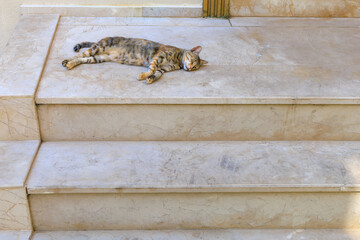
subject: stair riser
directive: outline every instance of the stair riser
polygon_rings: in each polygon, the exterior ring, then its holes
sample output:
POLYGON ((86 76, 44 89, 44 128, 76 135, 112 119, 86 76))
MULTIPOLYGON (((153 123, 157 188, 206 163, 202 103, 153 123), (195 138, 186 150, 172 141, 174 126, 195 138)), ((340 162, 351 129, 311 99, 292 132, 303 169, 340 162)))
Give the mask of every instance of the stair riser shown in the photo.
POLYGON ((360 105, 355 105, 39 105, 40 128, 43 140, 48 141, 71 140, 125 140, 133 141, 142 140, 173 140, 186 141, 229 140, 360 140, 360 119, 353 116, 360 116, 360 105))
POLYGON ((202 193, 177 194, 63 194, 41 195, 30 195, 30 203, 35 230, 65 230, 148 229, 197 229, 220 228, 344 228, 359 228, 360 224, 358 220, 360 216, 360 193, 217 193, 202 193))
POLYGON ((0 188, 0 230, 31 230, 31 223, 28 204, 26 190, 20 187, 18 188, 0 188))
POLYGON ((352 230, 334 229, 335 230, 327 229, 311 229, 307 230, 299 229, 286 229, 282 230, 276 229, 251 230, 245 229, 233 229, 227 230, 215 229, 213 230, 168 230, 150 231, 152 230, 134 231, 52 231, 38 232, 34 234, 33 240, 72 240, 76 239, 97 240, 147 240, 210 240, 220 240, 224 239, 235 240, 290 240, 343 240, 349 240, 360 239, 360 230, 356 229, 352 230))

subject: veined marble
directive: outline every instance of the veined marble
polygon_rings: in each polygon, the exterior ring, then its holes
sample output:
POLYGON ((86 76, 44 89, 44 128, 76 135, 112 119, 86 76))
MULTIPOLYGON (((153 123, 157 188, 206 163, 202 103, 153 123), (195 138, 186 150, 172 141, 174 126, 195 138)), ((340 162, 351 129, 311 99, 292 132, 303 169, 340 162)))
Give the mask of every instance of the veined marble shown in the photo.
POLYGON ((360 142, 232 142, 47 142, 42 144, 27 183, 28 190, 30 194, 101 192, 211 192, 298 192, 331 191, 335 192, 344 191, 356 191, 360 183, 360 142))
MULTIPOLYGON (((27 193, 24 184, 34 158, 40 143, 39 141, 14 141, 10 142, 0 141, 0 221, 0 230, 32 230, 30 219, 29 208, 27 198, 27 193)), ((0 232, 0 239, 7 239, 2 237, 0 232)), ((19 235, 19 239, 24 235, 19 235)))
POLYGON ((0 56, 0 97, 6 96, 27 97, 34 95, 49 49, 58 22, 59 16, 57 15, 43 15, 39 16, 33 15, 21 16, 20 20, 12 36, 0 56))
POLYGON ((62 16, 87 17, 106 17, 111 16, 111 17, 115 16, 120 17, 138 17, 142 16, 142 7, 138 6, 99 6, 95 5, 93 6, 89 5, 85 6, 77 5, 21 5, 20 10, 21 14, 35 14, 39 15, 44 14, 58 14, 62 16))
POLYGON ((29 205, 28 204, 26 189, 22 187, 14 188, 0 188, 0 230, 31 230, 32 228, 30 217, 29 205))
MULTIPOLYGON (((76 103, 87 104, 173 104, 321 104, 360 104, 360 56, 355 52, 360 52, 359 20, 340 21, 332 27, 325 18, 322 22, 328 27, 323 27, 321 20, 314 26, 308 24, 308 19, 291 20, 293 28, 285 21, 276 23, 277 28, 267 27, 269 19, 255 19, 257 26, 233 27, 203 27, 203 20, 199 18, 199 26, 164 26, 160 21, 158 26, 124 26, 122 21, 111 19, 104 25, 98 25, 100 21, 90 21, 89 25, 75 26, 69 24, 70 18, 60 23, 35 101, 40 104, 72 104, 76 103), (114 35, 144 38, 189 49, 197 45, 203 45, 201 57, 209 61, 208 65, 195 72, 178 71, 167 73, 157 82, 152 85, 147 85, 136 80, 136 76, 147 68, 110 63, 88 65, 84 64, 70 71, 60 66, 61 61, 74 55, 71 48, 80 41, 97 41, 104 37, 114 35), (119 25, 105 25, 113 21, 120 21, 119 25)), ((252 22, 247 18, 243 22, 249 26, 252 22)), ((85 24, 82 19, 78 24, 85 24)), ((237 26, 241 24, 238 19, 237 26)))
POLYGON ((0 239, 5 240, 30 240, 30 239, 32 232, 30 231, 1 231, 0 229, 0 239))
POLYGON ((39 105, 39 116, 42 139, 46 141, 91 141, 95 140, 148 141, 193 141, 264 140, 360 140, 360 118, 354 116, 360 116, 360 109, 358 105, 229 105, 197 105, 193 104, 181 105, 177 104, 171 105, 166 104, 148 105, 134 104, 112 105, 74 105, 39 105))
POLYGON ((6 140, 4 141, 15 140, 29 140, 40 139, 40 135, 39 130, 37 114, 35 103, 33 97, 13 97, 1 98, 0 96, 0 140, 6 140))
MULTIPOLYGON (((100 4, 107 5, 126 5, 145 6, 149 6, 168 5, 176 5, 180 4, 176 1, 172 0, 102 0, 100 4)), ((64 2, 75 5, 99 5, 99 1, 97 0, 69 0, 64 2)), ((49 3, 54 3, 54 2, 43 0, 23 0, 22 3, 27 4, 35 4, 39 5, 49 3)), ((202 0, 182 0, 181 3, 183 5, 191 5, 195 4, 200 5, 202 4, 202 0)))
MULTIPOLYGON (((86 26, 90 25, 95 26, 109 26, 113 25, 122 26, 186 26, 191 27, 189 26, 220 27, 231 27, 230 23, 228 19, 197 18, 169 18, 163 17, 159 18, 153 17, 108 17, 104 18, 90 17, 61 17, 60 21, 60 25, 79 26, 86 26)), ((355 22, 358 23, 358 21, 355 22)))
POLYGON ((222 239, 231 240, 237 240, 241 239, 252 240, 305 240, 303 239, 312 240, 353 240, 360 239, 360 230, 334 230, 330 229, 322 230, 313 230, 309 229, 305 230, 301 229, 289 230, 235 230, 229 229, 227 230, 162 230, 120 231, 48 231, 35 233, 33 240, 71 240, 75 239, 98 240, 126 240, 130 239, 145 240, 198 240, 202 239, 211 240, 218 240, 222 239))
POLYGON ((360 228, 360 193, 180 193, 155 194, 151 193, 137 193, 135 194, 52 194, 30 195, 30 202, 33 222, 35 230, 100 230, 179 229, 244 228, 249 229, 280 228, 360 228))
POLYGON ((146 6, 142 8, 142 16, 145 17, 190 17, 194 18, 203 16, 202 15, 202 5, 192 6, 181 5, 179 6, 157 6, 159 7, 153 6, 146 6))
POLYGON ((166 5, 156 4, 152 5, 148 3, 144 4, 122 4, 117 3, 114 5, 102 5, 104 6, 84 4, 84 5, 35 5, 34 4, 28 5, 22 5, 19 11, 23 14, 58 14, 62 16, 83 17, 191 17, 202 17, 202 5, 196 2, 191 4, 180 4, 182 5, 174 4, 166 5))
POLYGON ((40 16, 22 16, 11 38, 1 54, 0 61, 0 140, 32 140, 40 138, 34 100, 34 96, 40 77, 57 24, 59 17, 58 15, 44 15, 40 16))
POLYGON ((285 17, 289 16, 298 17, 360 17, 360 2, 356 0, 230 0, 230 16, 244 16, 261 17, 265 16, 278 17, 285 17))
POLYGON ((30 167, 37 152, 40 142, 41 141, 34 141, 0 141, 0 188, 23 187, 26 178, 30 169, 30 167))

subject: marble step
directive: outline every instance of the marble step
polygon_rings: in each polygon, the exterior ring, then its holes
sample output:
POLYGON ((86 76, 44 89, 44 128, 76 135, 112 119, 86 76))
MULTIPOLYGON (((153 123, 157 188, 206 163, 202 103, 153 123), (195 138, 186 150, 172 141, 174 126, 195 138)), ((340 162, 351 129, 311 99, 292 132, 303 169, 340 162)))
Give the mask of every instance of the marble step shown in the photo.
POLYGON ((328 229, 324 230, 304 230, 300 229, 294 230, 280 230, 275 230, 174 230, 152 231, 70 231, 36 232, 32 240, 71 240, 76 239, 99 240, 126 240, 130 239, 145 240, 196 240, 200 239, 213 240, 265 240, 263 239, 272 240, 325 240, 355 240, 360 238, 360 230, 332 230, 328 229))
POLYGON ((358 33, 360 19, 233 18, 229 20, 219 19, 89 18, 61 17, 36 96, 38 106, 42 139, 46 141, 97 140, 116 140, 123 141, 134 140, 155 141, 172 140, 190 141, 215 140, 223 141, 231 140, 360 140, 360 120, 352 116, 360 114, 360 70, 359 43, 360 37, 358 33), (178 71, 167 73, 156 83, 148 85, 135 79, 146 68, 110 63, 91 65, 82 65, 70 71, 61 67, 61 61, 74 55, 71 48, 80 41, 96 41, 104 37, 114 35, 144 38, 189 49, 197 45, 203 45, 201 57, 209 61, 208 65, 195 72, 178 71))
POLYGON ((359 228, 360 206, 359 182, 360 178, 360 142, 47 142, 42 144, 27 182, 33 225, 36 230, 107 230, 162 229, 264 228, 359 228))
POLYGON ((33 240, 31 239, 32 233, 32 231, 16 231, 0 230, 0 239, 3 240, 33 240))
POLYGON ((44 15, 40 16, 30 15, 20 17, 18 24, 8 43, 0 54, 0 140, 5 141, 40 139, 37 111, 35 104, 34 97, 43 69, 43 68, 59 19, 59 15, 44 15))
MULTIPOLYGON (((32 164, 34 158, 37 152, 40 142, 36 140, 37 141, 0 141, 0 235, 0 239, 7 239, 2 236, 12 236, 13 232, 1 232, 3 230, 31 230, 32 228, 29 208, 27 196, 27 192, 25 186, 25 182, 32 164)), ((23 240, 22 236, 25 234, 21 233, 18 238, 23 240)))

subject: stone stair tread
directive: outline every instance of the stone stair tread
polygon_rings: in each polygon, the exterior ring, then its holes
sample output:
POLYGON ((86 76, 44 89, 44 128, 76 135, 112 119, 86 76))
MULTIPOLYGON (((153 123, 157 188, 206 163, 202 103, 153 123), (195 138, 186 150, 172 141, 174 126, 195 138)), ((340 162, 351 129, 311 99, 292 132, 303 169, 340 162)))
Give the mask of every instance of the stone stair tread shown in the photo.
POLYGON ((3 240, 30 240, 30 239, 32 232, 33 231, 20 231, 4 230, 0 230, 0 239, 3 240))
POLYGON ((32 140, 28 141, 0 141, 0 188, 23 187, 29 170, 34 158, 40 143, 40 140, 32 140))
POLYGON ((113 142, 46 142, 42 144, 27 182, 27 186, 29 194, 56 193, 82 193, 157 192, 325 192, 358 191, 360 180, 360 142, 353 141, 345 142, 324 142, 298 141, 242 142, 231 141, 226 142, 113 142))
POLYGON ((194 25, 179 25, 179 21, 157 20, 148 19, 143 23, 139 20, 93 18, 88 22, 82 18, 67 18, 60 21, 37 94, 36 99, 37 104, 139 104, 295 104, 360 104, 360 55, 356 54, 360 50, 358 30, 360 19, 320 20, 302 18, 279 21, 279 19, 244 18, 231 20, 233 27, 221 25, 227 23, 222 20, 212 26, 206 26, 209 22, 202 19, 186 20, 194 25), (82 41, 97 41, 104 37, 117 35, 127 37, 140 37, 184 48, 191 48, 197 45, 203 45, 202 58, 208 60, 210 64, 195 72, 177 71, 165 74, 160 80, 152 85, 136 81, 136 76, 147 68, 122 65, 115 63, 105 63, 93 65, 82 65, 70 71, 61 66, 61 61, 74 55, 73 46, 82 41), (309 21, 317 23, 312 25, 309 21), (136 24, 152 25, 145 26, 136 24))
POLYGON ((227 230, 152 230, 122 231, 52 231, 36 232, 34 235, 33 240, 63 240, 82 239, 95 240, 99 239, 103 240, 124 239, 136 239, 141 240, 145 239, 180 240, 185 240, 205 239, 209 240, 222 239, 234 239, 258 240, 262 239, 273 240, 301 240, 305 239, 312 240, 321 240, 325 239, 330 240, 354 240, 360 238, 360 230, 326 229, 321 229, 315 230, 309 229, 305 230, 299 229, 291 229, 251 230, 237 230, 229 229, 227 230))
POLYGON ((26 15, 20 17, 20 20, 14 32, 0 56, 0 96, 33 96, 37 87, 39 79, 41 75, 48 51, 52 41, 53 35, 59 19, 59 15, 43 15, 39 16, 35 15, 26 15))

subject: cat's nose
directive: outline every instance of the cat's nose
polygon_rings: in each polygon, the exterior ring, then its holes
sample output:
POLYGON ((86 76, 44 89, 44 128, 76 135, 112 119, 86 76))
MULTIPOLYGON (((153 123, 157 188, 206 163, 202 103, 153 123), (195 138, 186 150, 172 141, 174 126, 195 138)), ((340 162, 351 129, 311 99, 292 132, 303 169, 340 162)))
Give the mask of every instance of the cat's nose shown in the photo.
POLYGON ((188 68, 189 70, 193 70, 191 69, 194 67, 190 66, 188 68))

